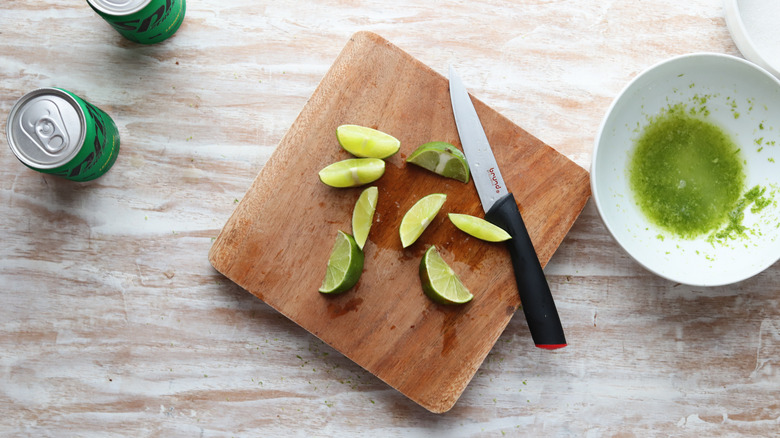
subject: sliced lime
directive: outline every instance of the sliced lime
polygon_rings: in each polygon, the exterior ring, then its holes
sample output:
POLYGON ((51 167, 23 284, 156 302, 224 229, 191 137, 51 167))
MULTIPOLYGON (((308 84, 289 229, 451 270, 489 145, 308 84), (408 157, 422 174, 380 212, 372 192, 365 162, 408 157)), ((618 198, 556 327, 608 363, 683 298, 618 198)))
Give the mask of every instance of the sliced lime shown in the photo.
POLYGON ((367 239, 370 229, 372 225, 378 197, 378 190, 375 185, 364 190, 359 197, 354 208, 352 218, 352 223, 353 235, 358 246, 362 250, 367 239))
POLYGON ((414 243, 428 226, 439 211, 446 200, 446 194, 432 194, 422 198, 418 201, 407 211, 402 219, 399 230, 402 246, 405 248, 414 243))
POLYGON ((358 157, 386 158, 398 152, 400 145, 400 141, 387 133, 363 126, 348 124, 337 127, 337 137, 339 142, 345 150, 358 157))
POLYGON ((406 161, 431 171, 442 176, 454 179, 466 183, 469 181, 469 168, 464 154, 450 143, 442 142, 430 142, 420 146, 408 157, 406 161))
POLYGON ((463 284, 457 275, 443 259, 437 250, 435 246, 431 246, 425 253, 422 258, 419 269, 422 287, 424 292, 428 297, 437 302, 443 304, 462 304, 470 301, 474 297, 463 284))
POLYGON ((479 239, 492 242, 497 242, 509 240, 513 237, 501 228, 491 223, 484 219, 477 217, 463 214, 449 213, 448 216, 452 223, 458 228, 468 234, 479 239))
POLYGON ((335 294, 343 292, 351 288, 356 284, 360 277, 363 269, 364 255, 352 236, 339 230, 337 238, 330 255, 327 266, 326 274, 321 286, 319 292, 326 294, 335 294))
POLYGON ((322 182, 330 186, 339 188, 350 187, 354 187, 373 182, 380 178, 385 173, 385 164, 383 160, 375 158, 359 158, 355 159, 348 159, 334 163, 320 170, 319 177, 322 182))

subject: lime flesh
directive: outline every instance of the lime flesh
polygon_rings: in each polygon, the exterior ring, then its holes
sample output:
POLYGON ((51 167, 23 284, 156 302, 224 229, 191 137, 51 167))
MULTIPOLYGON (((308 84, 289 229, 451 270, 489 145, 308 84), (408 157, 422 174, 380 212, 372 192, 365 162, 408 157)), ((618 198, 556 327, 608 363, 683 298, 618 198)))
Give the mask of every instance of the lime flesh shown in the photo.
POLYGON ((434 245, 425 252, 421 261, 419 269, 421 282, 424 293, 431 299, 442 304, 462 304, 471 301, 473 296, 463 284, 457 275, 443 259, 434 245))
POLYGON ((347 124, 337 127, 337 139, 344 149, 357 157, 386 158, 396 153, 400 148, 400 141, 387 133, 359 125, 347 124))
POLYGON ((499 242, 508 240, 512 238, 506 231, 482 218, 463 214, 450 213, 448 216, 450 220, 457 228, 474 237, 483 240, 491 242, 499 242))
POLYGON ((378 190, 375 185, 364 190, 359 197, 354 208, 352 218, 352 223, 353 235, 358 247, 362 250, 367 240, 368 235, 372 225, 378 197, 378 190))
POLYGON ((364 260, 364 255, 352 236, 341 231, 339 231, 328 261, 325 277, 319 290, 322 294, 335 294, 343 292, 353 287, 358 281, 362 273, 364 260))
POLYGON ((430 142, 420 146, 408 157, 406 161, 431 171, 439 175, 457 180, 466 183, 469 181, 469 168, 464 154, 450 143, 442 142, 430 142))
POLYGON ((400 237, 402 245, 405 248, 413 244, 430 224, 443 205, 446 199, 446 194, 432 194, 422 198, 418 201, 407 211, 402 219, 399 230, 400 237))
POLYGON ((354 159, 348 159, 331 164, 320 170, 319 175, 320 180, 325 184, 335 188, 355 187, 373 182, 380 178, 385 172, 385 164, 383 160, 375 158, 356 158, 354 159))

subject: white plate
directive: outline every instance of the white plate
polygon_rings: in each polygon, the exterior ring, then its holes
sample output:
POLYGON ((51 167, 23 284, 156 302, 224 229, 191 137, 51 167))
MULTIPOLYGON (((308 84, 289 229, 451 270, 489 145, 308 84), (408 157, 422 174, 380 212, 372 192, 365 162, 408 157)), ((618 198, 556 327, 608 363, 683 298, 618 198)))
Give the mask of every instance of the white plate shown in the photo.
POLYGON ((751 277, 775 263, 780 257, 780 124, 780 81, 755 65, 737 57, 719 54, 700 53, 676 57, 660 63, 643 72, 627 85, 610 107, 601 125, 595 143, 591 173, 592 193, 598 210, 608 229, 623 248, 637 261, 651 271, 670 280, 690 285, 709 286, 729 284, 751 277), (776 202, 754 215, 747 209, 743 223, 750 231, 746 237, 730 241, 726 244, 708 242, 707 235, 694 239, 682 239, 662 230, 650 223, 637 206, 628 183, 628 163, 634 144, 649 118, 660 113, 662 109, 677 103, 692 105, 707 95, 706 107, 710 111, 709 120, 731 135, 745 157, 746 189, 761 184, 776 202))
POLYGON ((772 73, 776 77, 780 78, 780 20, 780 0, 724 0, 724 13, 727 25, 734 41, 744 57, 772 73))

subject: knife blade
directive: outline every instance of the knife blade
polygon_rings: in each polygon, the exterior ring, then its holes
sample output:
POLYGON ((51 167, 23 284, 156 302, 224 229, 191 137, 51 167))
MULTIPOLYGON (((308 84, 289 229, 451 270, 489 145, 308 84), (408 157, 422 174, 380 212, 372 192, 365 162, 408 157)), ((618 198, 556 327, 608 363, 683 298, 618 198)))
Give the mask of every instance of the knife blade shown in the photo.
POLYGON ((507 231, 512 237, 507 243, 512 262, 516 282, 526 320, 534 342, 537 347, 547 349, 558 349, 567 345, 559 316, 547 281, 514 197, 505 184, 485 132, 466 88, 451 65, 449 73, 450 96, 457 128, 465 156, 485 214, 485 219, 507 231))

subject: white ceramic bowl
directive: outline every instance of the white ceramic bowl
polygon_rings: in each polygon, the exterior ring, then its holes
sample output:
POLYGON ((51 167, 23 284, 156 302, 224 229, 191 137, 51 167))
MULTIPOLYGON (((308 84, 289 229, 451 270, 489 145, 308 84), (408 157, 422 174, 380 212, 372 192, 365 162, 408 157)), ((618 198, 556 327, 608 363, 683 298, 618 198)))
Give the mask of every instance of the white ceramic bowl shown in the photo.
POLYGON ((638 262, 649 270, 671 281, 698 286, 714 286, 734 283, 755 275, 775 263, 780 257, 780 128, 780 81, 765 70, 740 58, 721 54, 699 53, 680 56, 662 62, 646 70, 630 82, 611 105, 597 133, 592 161, 591 182, 594 201, 607 228, 621 246, 638 262), (628 164, 636 141, 649 118, 673 104, 693 105, 701 102, 702 95, 707 97, 708 120, 728 133, 740 148, 745 160, 746 190, 758 185, 767 188, 765 195, 775 202, 754 214, 747 208, 743 223, 748 229, 745 236, 726 242, 710 242, 706 235, 693 239, 680 238, 653 225, 637 207, 628 179, 628 164))

